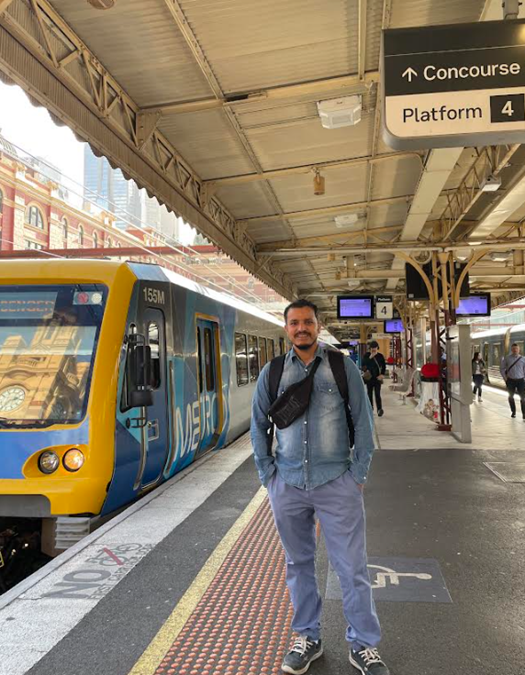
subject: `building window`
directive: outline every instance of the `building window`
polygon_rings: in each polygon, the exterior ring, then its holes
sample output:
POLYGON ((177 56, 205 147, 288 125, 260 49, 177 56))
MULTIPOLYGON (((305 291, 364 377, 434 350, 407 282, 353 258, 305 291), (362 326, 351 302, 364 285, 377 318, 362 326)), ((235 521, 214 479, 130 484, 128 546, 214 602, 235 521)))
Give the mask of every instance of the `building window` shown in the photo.
POLYGON ((112 246, 112 241, 110 237, 108 237, 106 241, 106 246, 107 248, 111 248, 112 246))
POLYGON ((42 244, 28 240, 24 240, 25 249, 39 250, 43 250, 44 246, 42 244))
POLYGON ((2 214, 3 210, 3 193, 0 189, 0 215, 2 214))
POLYGON ((235 333, 235 350, 236 360, 237 382, 238 386, 246 385, 249 381, 246 334, 235 333))
POLYGON ((34 206, 30 206, 26 213, 26 222, 31 225, 40 229, 44 229, 44 222, 42 214, 38 207, 34 206))
POLYGON ((98 246, 98 236, 96 232, 94 232, 93 235, 93 248, 97 248, 98 246))
POLYGON ((78 242, 79 246, 83 246, 84 244, 84 229, 82 225, 79 225, 78 230, 78 242))
POLYGON ((117 241, 116 243, 116 247, 119 248, 121 247, 121 245, 120 241, 117 241))
POLYGON ((68 237, 68 222, 65 216, 62 220, 63 235, 64 241, 67 247, 68 237))

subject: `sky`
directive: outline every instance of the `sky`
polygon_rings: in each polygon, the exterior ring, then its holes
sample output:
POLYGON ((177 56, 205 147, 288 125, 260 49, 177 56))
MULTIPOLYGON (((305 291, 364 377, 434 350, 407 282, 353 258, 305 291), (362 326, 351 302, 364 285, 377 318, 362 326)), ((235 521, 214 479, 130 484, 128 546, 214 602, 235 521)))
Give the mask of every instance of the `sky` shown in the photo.
MULTIPOLYGON (((84 149, 86 144, 77 140, 72 131, 66 126, 59 126, 53 121, 45 108, 33 106, 23 90, 15 85, 7 85, 0 81, 0 133, 17 148, 19 154, 40 157, 57 167, 63 175, 62 184, 69 189, 70 203, 80 208, 82 204, 84 149)), ((181 225, 179 235, 181 242, 187 245, 192 244, 195 234, 188 224, 181 225)))
MULTIPOLYGON (((23 149, 25 153, 40 157, 48 161, 61 170, 62 175, 83 185, 83 156, 85 143, 78 142, 73 133, 67 126, 61 127, 55 124, 45 108, 33 106, 22 89, 17 86, 7 85, 0 81, 0 129, 3 136, 15 145, 23 149)), ((71 190, 69 181, 65 181, 71 190)))

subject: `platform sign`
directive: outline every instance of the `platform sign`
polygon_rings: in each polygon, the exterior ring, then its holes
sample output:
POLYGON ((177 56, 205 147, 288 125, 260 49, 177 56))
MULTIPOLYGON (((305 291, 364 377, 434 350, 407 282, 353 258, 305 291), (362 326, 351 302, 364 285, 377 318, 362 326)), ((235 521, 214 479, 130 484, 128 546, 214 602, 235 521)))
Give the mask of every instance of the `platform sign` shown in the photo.
POLYGON ((383 320, 392 319, 394 310, 393 304, 393 300, 392 296, 376 296, 375 306, 376 312, 376 318, 383 320))
POLYGON ((411 149, 492 145, 525 142, 525 20, 513 21, 499 21, 405 29, 385 30, 383 36, 383 129, 385 141, 394 149, 411 149))

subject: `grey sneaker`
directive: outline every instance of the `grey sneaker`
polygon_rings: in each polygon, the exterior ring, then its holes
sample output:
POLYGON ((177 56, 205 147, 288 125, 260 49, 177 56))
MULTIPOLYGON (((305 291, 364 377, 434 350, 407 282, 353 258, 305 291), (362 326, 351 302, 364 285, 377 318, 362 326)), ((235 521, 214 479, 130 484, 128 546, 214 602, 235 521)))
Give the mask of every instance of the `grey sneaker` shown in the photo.
POLYGON ((294 641, 291 651, 285 657, 281 669, 285 672, 294 675, 301 675, 306 673, 311 663, 322 655, 323 651, 321 640, 315 641, 311 640, 308 636, 297 636, 294 641))
POLYGON ((364 675, 390 675, 390 671, 382 660, 376 648, 363 648, 358 651, 350 650, 349 659, 351 664, 364 675))

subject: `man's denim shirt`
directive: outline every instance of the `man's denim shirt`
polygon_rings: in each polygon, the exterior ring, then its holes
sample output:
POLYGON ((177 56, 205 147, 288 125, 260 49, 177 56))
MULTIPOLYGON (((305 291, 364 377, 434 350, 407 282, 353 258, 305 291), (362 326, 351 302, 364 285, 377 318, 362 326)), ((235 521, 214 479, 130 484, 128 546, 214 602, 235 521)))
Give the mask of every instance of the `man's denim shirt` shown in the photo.
MULTIPOLYGON (((285 429, 276 429, 276 446, 275 457, 268 453, 267 431, 272 426, 267 415, 270 406, 269 389, 269 363, 264 367, 259 377, 252 405, 251 437, 257 470, 262 483, 265 487, 276 470, 286 483, 300 488, 311 489, 337 478, 349 469, 356 483, 365 484, 374 448, 373 431, 373 416, 360 373, 351 359, 344 357, 348 385, 350 406, 355 429, 355 447, 352 455, 349 445, 348 428, 343 400, 339 393, 328 359, 326 346, 319 345, 315 357, 320 356, 322 360, 315 374, 312 394, 309 406, 305 413, 285 429)), ((311 369, 315 359, 306 367, 292 349, 286 356, 283 372, 278 391, 278 396, 290 385, 304 378, 311 369)))

